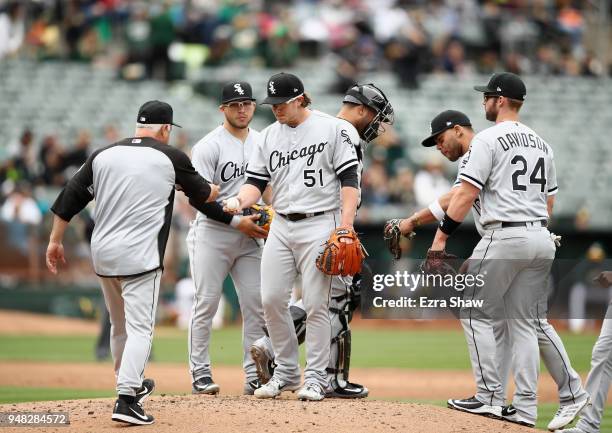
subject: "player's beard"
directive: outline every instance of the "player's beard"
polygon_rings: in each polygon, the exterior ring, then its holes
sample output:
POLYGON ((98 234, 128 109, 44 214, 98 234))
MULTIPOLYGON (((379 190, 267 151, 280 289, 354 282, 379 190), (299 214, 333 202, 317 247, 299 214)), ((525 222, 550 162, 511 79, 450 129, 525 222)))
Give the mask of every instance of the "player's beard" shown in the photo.
POLYGON ((248 127, 252 118, 248 118, 243 121, 236 121, 232 119, 228 116, 226 119, 230 125, 234 128, 239 129, 244 129, 248 127))
POLYGON ((454 140, 451 147, 449 156, 446 157, 452 162, 454 162, 458 160, 462 155, 462 147, 458 140, 454 140))
POLYGON ((490 107, 492 108, 485 108, 485 113, 487 121, 488 120, 494 122, 496 121, 499 113, 499 111, 496 105, 494 105, 490 107))

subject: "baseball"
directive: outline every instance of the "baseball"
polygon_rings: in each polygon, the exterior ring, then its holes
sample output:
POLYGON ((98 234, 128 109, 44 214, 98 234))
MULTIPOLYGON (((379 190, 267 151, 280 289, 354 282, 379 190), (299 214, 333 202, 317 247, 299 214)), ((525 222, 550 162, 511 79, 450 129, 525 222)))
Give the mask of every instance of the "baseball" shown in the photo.
POLYGON ((234 211, 239 209, 240 207, 240 202, 238 198, 236 197, 231 197, 226 201, 225 206, 229 211, 234 211))

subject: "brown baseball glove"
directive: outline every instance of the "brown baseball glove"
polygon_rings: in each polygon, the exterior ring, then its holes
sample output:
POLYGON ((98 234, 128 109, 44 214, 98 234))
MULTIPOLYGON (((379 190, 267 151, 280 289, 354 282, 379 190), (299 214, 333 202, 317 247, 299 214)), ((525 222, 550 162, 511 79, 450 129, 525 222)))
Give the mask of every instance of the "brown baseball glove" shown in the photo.
POLYGON ((269 231, 272 221, 274 217, 274 211, 272 207, 265 205, 263 206, 255 204, 248 208, 244 209, 243 215, 259 215, 258 219, 254 221, 257 225, 263 228, 264 230, 269 231))
POLYGON ((324 249, 319 255, 316 260, 316 266, 322 272, 328 275, 333 275, 352 276, 361 271, 363 261, 367 254, 358 237, 354 230, 344 227, 338 227, 331 235, 324 245, 324 249))

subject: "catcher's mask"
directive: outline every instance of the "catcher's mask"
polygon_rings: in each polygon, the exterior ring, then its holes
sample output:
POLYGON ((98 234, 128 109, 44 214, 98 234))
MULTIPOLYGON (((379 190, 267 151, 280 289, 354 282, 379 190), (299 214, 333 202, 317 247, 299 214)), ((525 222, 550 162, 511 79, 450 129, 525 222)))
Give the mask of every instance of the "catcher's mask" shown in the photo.
POLYGON ((360 85, 355 85, 348 90, 343 101, 366 106, 375 111, 376 115, 368 125, 360 132, 360 136, 364 141, 369 142, 373 140, 385 131, 383 124, 393 124, 394 120, 394 111, 384 92, 371 83, 360 85))

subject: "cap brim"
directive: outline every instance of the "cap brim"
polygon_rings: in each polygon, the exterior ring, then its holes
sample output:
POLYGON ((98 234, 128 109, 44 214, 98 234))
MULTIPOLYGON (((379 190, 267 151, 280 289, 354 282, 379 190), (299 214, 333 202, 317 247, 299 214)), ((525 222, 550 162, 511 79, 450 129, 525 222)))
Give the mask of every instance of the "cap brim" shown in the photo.
POLYGON ((252 101, 256 101, 256 99, 251 97, 244 97, 238 96, 240 97, 237 97, 225 100, 222 101, 221 104, 226 104, 231 102, 240 101, 245 101, 249 100, 252 101))
POLYGON ((437 132, 424 139, 421 144, 425 147, 432 147, 436 145, 435 140, 435 139, 442 131, 441 132, 437 132))
POLYGON ((494 90, 489 88, 489 87, 485 85, 483 86, 473 86, 474 90, 485 93, 493 93, 496 91, 494 90))
POLYGON ((261 105, 274 105, 283 103, 288 101, 293 98, 291 96, 287 97, 288 96, 282 97, 271 97, 267 96, 261 103, 261 105))

